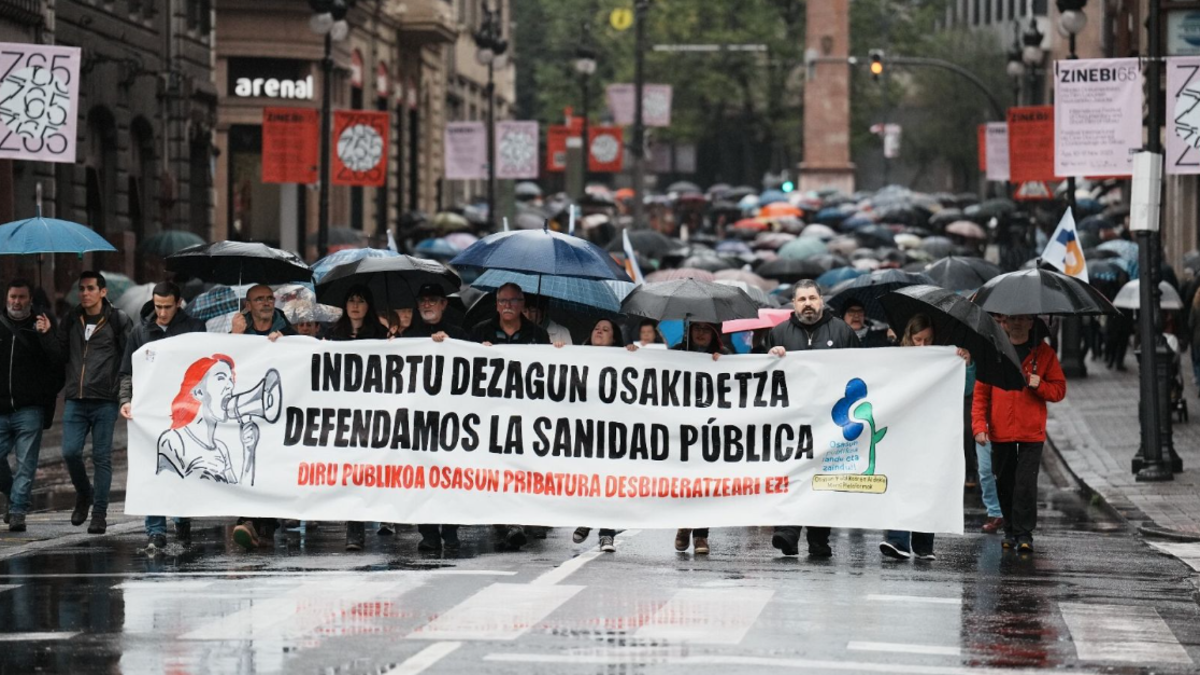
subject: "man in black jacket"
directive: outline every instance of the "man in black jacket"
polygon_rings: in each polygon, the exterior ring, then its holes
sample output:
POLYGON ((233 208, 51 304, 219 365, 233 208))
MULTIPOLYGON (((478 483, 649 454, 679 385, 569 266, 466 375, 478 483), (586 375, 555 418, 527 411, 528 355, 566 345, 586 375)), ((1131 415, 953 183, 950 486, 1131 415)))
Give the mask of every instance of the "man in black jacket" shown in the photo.
POLYGON ((8 509, 5 518, 11 532, 22 532, 26 530, 25 520, 37 467, 43 430, 48 425, 58 391, 63 385, 62 364, 55 356, 57 349, 50 319, 43 314, 41 323, 34 317, 31 286, 28 281, 16 279, 8 284, 6 291, 6 306, 0 318, 0 489, 8 499, 8 509), (17 471, 14 478, 7 461, 10 451, 15 455, 17 471))
POLYGON ((417 310, 421 319, 421 324, 414 323, 411 330, 405 332, 404 337, 431 337, 439 343, 448 337, 453 339, 464 340, 470 339, 467 332, 459 326, 445 320, 444 314, 448 304, 447 295, 444 288, 438 284, 425 284, 419 290, 417 296, 417 310))
POLYGON ((76 504, 70 521, 78 527, 87 519, 90 507, 92 518, 87 531, 92 535, 106 532, 108 500, 112 475, 111 461, 113 433, 118 413, 119 369, 132 324, 127 315, 108 301, 105 278, 96 271, 85 271, 79 276, 80 303, 57 330, 60 353, 66 355, 66 379, 62 453, 76 492, 76 504), (89 479, 83 457, 84 446, 89 432, 92 437, 92 457, 95 485, 89 479))
MULTIPOLYGON (((187 333, 206 332, 206 326, 204 322, 189 316, 181 310, 181 292, 178 286, 171 282, 163 282, 156 285, 152 291, 154 314, 148 317, 133 330, 126 346, 121 365, 119 394, 120 414, 127 420, 133 419, 131 409, 132 393, 132 357, 137 350, 149 343, 187 333)), ((147 553, 166 548, 166 518, 162 516, 146 516, 145 527, 148 538, 147 553)), ((191 523, 189 519, 180 518, 175 520, 177 539, 185 546, 190 545, 190 535, 191 523)))
MULTIPOLYGON (((843 321, 833 316, 826 308, 818 286, 812 280, 803 280, 796 283, 793 289, 793 315, 786 321, 773 328, 767 337, 766 344, 770 354, 783 358, 789 350, 831 349, 859 347, 860 343, 856 333, 843 321)), ((803 526, 776 526, 771 544, 785 555, 797 555, 800 534, 803 526)), ((829 557, 833 554, 829 543, 830 527, 809 527, 806 533, 810 557, 829 557)))

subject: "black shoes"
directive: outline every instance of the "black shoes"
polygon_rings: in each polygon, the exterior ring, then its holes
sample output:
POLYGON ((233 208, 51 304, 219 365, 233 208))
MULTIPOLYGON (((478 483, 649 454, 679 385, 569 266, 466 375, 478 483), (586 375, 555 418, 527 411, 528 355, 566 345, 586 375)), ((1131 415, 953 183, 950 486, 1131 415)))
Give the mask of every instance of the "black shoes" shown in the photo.
POLYGON ((906 560, 913 556, 911 552, 896 545, 888 541, 884 541, 879 544, 880 551, 884 556, 898 560, 906 560))
POLYGON ((443 543, 435 533, 434 535, 424 535, 418 545, 418 551, 430 553, 440 551, 443 543))
POLYGON ((442 526, 442 544, 445 551, 452 552, 459 551, 461 544, 457 532, 457 526, 442 526))
POLYGON ((26 530, 25 514, 6 514, 5 522, 8 522, 8 530, 11 532, 25 532, 26 530))
POLYGON ((505 543, 511 550, 518 550, 527 543, 527 537, 524 528, 520 526, 508 526, 505 536, 505 543))
POLYGON ((775 532, 772 537, 772 546, 781 551, 782 554, 788 556, 794 556, 798 555, 798 540, 782 532, 775 532))
POLYGON ((87 529, 88 534, 105 534, 107 526, 106 515, 107 514, 94 512, 90 523, 87 529))
POLYGON ((1018 553, 1027 554, 1031 554, 1034 552, 1034 548, 1032 538, 1028 537, 1022 537, 1017 540, 1017 549, 1018 553))
POLYGON ((365 523, 359 522, 348 522, 347 526, 345 551, 361 551, 365 545, 365 523))
POLYGON ((146 550, 147 553, 153 553, 157 551, 165 550, 167 544, 165 535, 161 534, 149 535, 146 550))
POLYGON ((830 558, 833 554, 832 550, 829 544, 809 541, 808 548, 809 556, 813 558, 830 558))
POLYGON ((78 527, 87 521, 93 498, 91 493, 77 493, 76 502, 71 518, 71 524, 78 527))

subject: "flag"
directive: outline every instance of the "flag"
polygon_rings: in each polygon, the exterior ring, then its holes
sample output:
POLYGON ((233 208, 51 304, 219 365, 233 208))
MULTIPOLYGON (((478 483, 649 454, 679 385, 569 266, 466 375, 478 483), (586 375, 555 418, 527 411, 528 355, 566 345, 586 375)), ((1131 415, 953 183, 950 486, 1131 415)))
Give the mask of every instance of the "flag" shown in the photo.
POLYGON ((636 258, 627 230, 623 230, 622 234, 623 238, 623 247, 626 258, 626 269, 628 274, 636 285, 640 285, 644 283, 644 279, 636 258))
POLYGON ((393 232, 389 229, 387 233, 388 249, 389 250, 394 253, 399 253, 397 243, 394 236, 393 232))
POLYGON ((1069 207, 1064 214, 1048 243, 1042 255, 1042 260, 1050 264, 1067 275, 1090 283, 1085 258, 1078 239, 1075 221, 1073 217, 1072 211, 1069 207))

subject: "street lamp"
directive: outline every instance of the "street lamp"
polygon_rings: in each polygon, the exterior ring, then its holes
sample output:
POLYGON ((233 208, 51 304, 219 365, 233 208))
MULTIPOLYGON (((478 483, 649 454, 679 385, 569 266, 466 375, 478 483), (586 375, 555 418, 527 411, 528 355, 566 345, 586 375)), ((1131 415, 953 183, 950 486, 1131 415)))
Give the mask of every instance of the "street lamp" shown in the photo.
POLYGON ((332 120, 332 83, 333 63, 332 50, 333 42, 343 40, 349 35, 349 24, 344 20, 350 8, 355 4, 356 0, 308 0, 314 14, 310 21, 310 28, 315 34, 324 36, 324 55, 322 61, 322 96, 320 148, 318 230, 318 258, 327 256, 330 218, 330 179, 332 120))
POLYGON ((482 18, 480 26, 473 37, 477 47, 476 58, 479 64, 487 66, 488 77, 485 91, 487 98, 487 145, 488 167, 488 218, 493 228, 497 221, 495 216, 496 200, 495 135, 495 98, 494 71, 496 64, 507 50, 507 42, 502 36, 501 11, 499 7, 494 10, 489 8, 488 0, 482 0, 482 18))
POLYGON ((586 194, 589 176, 590 144, 589 135, 590 79, 595 72, 597 64, 595 51, 590 47, 590 29, 589 24, 585 22, 582 26, 582 37, 575 54, 576 58, 574 65, 575 69, 580 75, 582 94, 582 143, 583 147, 582 188, 583 194, 586 194))
MULTIPOLYGON (((1073 316, 1064 318, 1062 325, 1062 356, 1061 365, 1066 377, 1087 377, 1087 367, 1081 350, 1082 326, 1082 318, 1073 316)), ((1088 0, 1056 0, 1059 16, 1058 31, 1068 37, 1069 52, 1067 56, 1069 60, 1077 60, 1076 47, 1076 35, 1083 30, 1087 23, 1087 17, 1082 10, 1088 0)), ((1076 205, 1076 180, 1073 175, 1067 177, 1066 197, 1068 206, 1073 216, 1076 205)))
POLYGON ((1012 81, 1013 93, 1013 106, 1020 106, 1020 98, 1021 80, 1025 73, 1025 67, 1021 48, 1019 23, 1013 22, 1013 44, 1007 56, 1008 58, 1006 72, 1012 81))
POLYGON ((1033 104, 1041 103, 1037 90, 1037 70, 1041 66, 1044 55, 1041 45, 1045 36, 1038 30, 1036 18, 1031 18, 1029 26, 1022 35, 1022 59, 1027 69, 1030 91, 1028 103, 1033 104))

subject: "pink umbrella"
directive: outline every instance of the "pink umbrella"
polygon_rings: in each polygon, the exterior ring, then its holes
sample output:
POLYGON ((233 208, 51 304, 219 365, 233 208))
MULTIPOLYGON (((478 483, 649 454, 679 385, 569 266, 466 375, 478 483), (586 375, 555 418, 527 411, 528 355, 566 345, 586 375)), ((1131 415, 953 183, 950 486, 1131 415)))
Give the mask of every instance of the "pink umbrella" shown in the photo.
POLYGON ((945 228, 946 234, 951 234, 970 239, 987 240, 987 233, 981 226, 971 221, 961 220, 952 223, 945 228))
POLYGON ((770 292, 779 286, 779 282, 774 280, 769 280, 751 272, 743 270, 720 270, 715 273, 715 280, 723 280, 740 281, 759 288, 766 292, 770 292))
POLYGON ((759 309, 759 316, 755 318, 731 320, 722 323, 722 333, 726 334, 766 328, 772 328, 787 320, 792 314, 792 310, 780 309, 759 309))

